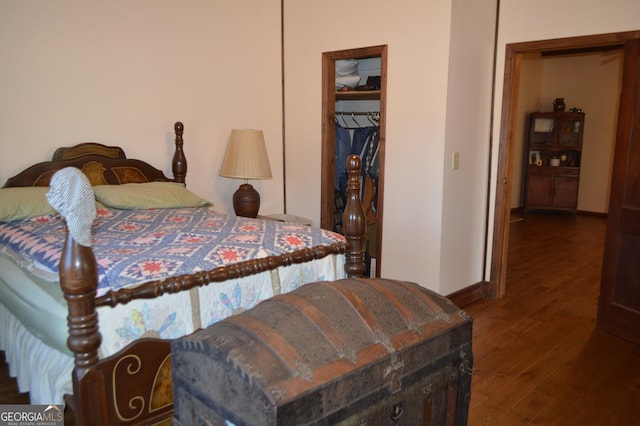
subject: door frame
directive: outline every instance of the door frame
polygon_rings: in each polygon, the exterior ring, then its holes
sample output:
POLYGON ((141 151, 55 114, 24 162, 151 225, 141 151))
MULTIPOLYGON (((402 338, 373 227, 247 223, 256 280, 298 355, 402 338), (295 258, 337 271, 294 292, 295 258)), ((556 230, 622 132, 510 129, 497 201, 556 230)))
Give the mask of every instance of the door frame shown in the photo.
POLYGON ((514 134, 516 124, 518 91, 520 76, 521 59, 524 54, 533 53, 551 53, 555 52, 572 53, 606 50, 617 46, 622 47, 626 41, 640 38, 640 31, 601 34, 507 44, 506 47, 501 119, 498 152, 494 222, 492 240, 492 249, 489 281, 482 284, 482 296, 488 298, 499 298, 505 295, 511 201, 512 169, 515 139, 514 134))
POLYGON ((382 265, 382 248, 384 197, 386 114, 387 60, 387 45, 375 46, 328 52, 322 53, 322 107, 321 194, 321 213, 320 226, 325 229, 333 230, 334 220, 333 221, 334 203, 333 190, 334 186, 335 120, 334 122, 336 97, 335 84, 335 64, 336 60, 351 59, 381 58, 380 81, 379 148, 379 170, 376 212, 377 221, 376 238, 376 276, 380 277, 382 265))

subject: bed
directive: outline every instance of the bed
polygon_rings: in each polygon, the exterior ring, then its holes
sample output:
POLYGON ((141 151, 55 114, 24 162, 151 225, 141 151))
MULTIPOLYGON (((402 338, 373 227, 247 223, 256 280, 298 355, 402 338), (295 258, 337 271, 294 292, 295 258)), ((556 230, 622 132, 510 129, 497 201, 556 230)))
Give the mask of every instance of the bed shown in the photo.
MULTIPOLYGON (((247 309, 271 296, 292 290, 308 282, 359 276, 364 272, 364 214, 359 197, 360 159, 355 156, 348 158, 349 188, 343 235, 304 225, 244 218, 222 214, 186 188, 187 161, 183 149, 183 123, 175 123, 175 145, 171 178, 143 160, 129 159, 121 148, 93 142, 57 149, 50 161, 35 164, 8 180, 1 191, 15 202, 14 211, 0 221, 0 347, 22 391, 29 390, 32 404, 65 404, 73 410, 77 424, 155 424, 170 419, 173 409, 169 342, 234 313, 247 309), (91 225, 91 246, 82 245, 71 236, 72 219, 64 217, 41 200, 50 192, 49 183, 69 167, 82 171, 90 185, 96 216, 91 225)), ((12 209, 5 201, 3 210, 12 209)))

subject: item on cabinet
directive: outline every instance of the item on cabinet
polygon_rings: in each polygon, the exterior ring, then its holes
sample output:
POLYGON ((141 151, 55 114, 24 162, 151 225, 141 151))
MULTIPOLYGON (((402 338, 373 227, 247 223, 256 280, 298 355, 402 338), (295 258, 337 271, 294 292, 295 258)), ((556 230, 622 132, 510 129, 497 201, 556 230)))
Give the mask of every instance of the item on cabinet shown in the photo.
POLYGON ((365 85, 356 86, 353 90, 360 91, 367 91, 380 90, 380 76, 369 76, 365 85))
POLYGON ((550 165, 553 167, 556 167, 560 166, 560 159, 555 157, 552 157, 550 161, 550 165))
POLYGON ((564 112, 565 108, 565 105, 564 98, 556 98, 553 102, 553 110, 556 112, 564 112))
POLYGON ((381 76, 369 76, 367 79, 366 85, 372 87, 374 91, 375 90, 380 90, 381 88, 381 76))
POLYGON ((569 109, 569 112, 582 112, 582 109, 577 107, 573 107, 569 109))
POLYGON ((553 119, 538 119, 534 121, 534 131, 537 133, 549 133, 553 131, 553 127, 554 121, 553 119))
POLYGON ((542 163, 539 151, 530 151, 530 153, 529 164, 534 165, 542 165, 542 163))

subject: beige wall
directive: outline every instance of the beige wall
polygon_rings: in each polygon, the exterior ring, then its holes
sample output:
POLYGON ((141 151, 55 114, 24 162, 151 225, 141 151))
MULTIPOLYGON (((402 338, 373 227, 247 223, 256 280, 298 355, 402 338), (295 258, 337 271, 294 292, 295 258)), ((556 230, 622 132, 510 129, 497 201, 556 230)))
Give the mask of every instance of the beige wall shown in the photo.
POLYGON ((274 176, 273 180, 256 182, 256 186, 263 194, 263 210, 281 211, 283 202, 280 36, 280 0, 196 1, 180 2, 164 0, 89 2, 78 0, 27 2, 9 0, 0 2, 0 94, 0 119, 1 137, 0 179, 1 183, 31 163, 48 159, 55 148, 90 140, 122 146, 130 157, 143 158, 169 173, 173 144, 173 123, 180 119, 185 125, 185 149, 189 165, 188 186, 197 193, 213 201, 221 211, 230 211, 231 195, 240 182, 217 176, 230 130, 236 126, 264 129, 274 176))

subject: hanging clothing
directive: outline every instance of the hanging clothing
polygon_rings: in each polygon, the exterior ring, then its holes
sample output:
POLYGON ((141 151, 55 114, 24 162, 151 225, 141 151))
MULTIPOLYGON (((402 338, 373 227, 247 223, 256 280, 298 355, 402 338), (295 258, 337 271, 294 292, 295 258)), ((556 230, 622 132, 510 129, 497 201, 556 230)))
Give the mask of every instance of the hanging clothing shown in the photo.
POLYGON ((362 163, 362 173, 363 178, 368 175, 378 178, 378 163, 377 158, 379 151, 379 127, 375 126, 368 126, 360 128, 354 130, 353 140, 351 147, 351 153, 360 156, 362 163))
POLYGON ((363 190, 362 202, 365 214, 366 219, 366 223, 369 225, 377 222, 376 212, 377 184, 377 180, 375 180, 370 176, 366 176, 364 181, 363 190))
POLYGON ((334 190, 342 191, 346 191, 347 183, 347 178, 346 161, 351 151, 352 142, 351 141, 351 135, 349 129, 336 124, 335 128, 334 167, 334 190))
POLYGON ((350 154, 358 155, 361 159, 361 171, 360 175, 361 187, 361 197, 366 217, 366 223, 369 225, 377 223, 377 190, 379 170, 379 127, 373 126, 359 127, 351 131, 347 128, 336 123, 335 130, 334 185, 334 231, 342 233, 342 223, 341 218, 344 211, 344 207, 348 178, 346 167, 346 160, 350 154))

